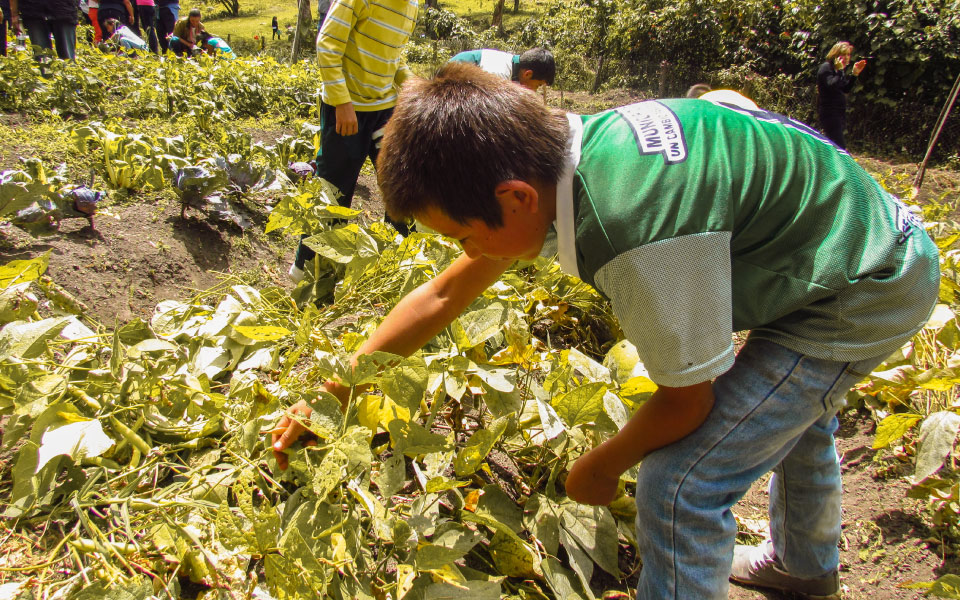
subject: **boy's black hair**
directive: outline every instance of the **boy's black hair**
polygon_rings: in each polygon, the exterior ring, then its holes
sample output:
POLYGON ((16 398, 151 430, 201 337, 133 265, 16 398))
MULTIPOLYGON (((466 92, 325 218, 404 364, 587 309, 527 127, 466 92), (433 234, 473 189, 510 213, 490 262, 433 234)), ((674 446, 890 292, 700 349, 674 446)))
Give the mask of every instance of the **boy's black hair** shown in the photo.
POLYGON ((412 79, 405 84, 384 135, 377 163, 377 174, 389 215, 397 221, 421 215, 427 209, 436 208, 456 222, 463 224, 477 218, 492 228, 503 224, 500 205, 495 196, 495 187, 503 181, 516 180, 554 186, 563 171, 569 125, 563 112, 549 109, 538 97, 522 87, 484 71, 470 63, 451 62, 443 66, 432 80, 412 79))
POLYGON ((518 66, 520 70, 531 70, 533 74, 532 78, 538 80, 543 80, 549 85, 553 85, 555 80, 556 68, 554 56, 548 49, 542 48, 533 48, 520 55, 518 66))

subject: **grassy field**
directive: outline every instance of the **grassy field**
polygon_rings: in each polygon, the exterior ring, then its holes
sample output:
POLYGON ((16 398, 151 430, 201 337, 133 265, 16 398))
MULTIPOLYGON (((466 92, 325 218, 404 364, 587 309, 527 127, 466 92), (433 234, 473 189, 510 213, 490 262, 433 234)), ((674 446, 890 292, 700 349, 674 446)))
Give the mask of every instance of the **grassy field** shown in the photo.
MULTIPOLYGON (((209 31, 225 38, 229 34, 232 39, 243 39, 252 40, 254 36, 265 36, 268 44, 289 46, 290 41, 284 33, 282 41, 271 40, 271 18, 277 15, 282 34, 288 25, 295 25, 298 4, 295 0, 241 0, 240 16, 236 17, 225 15, 222 6, 215 4, 181 5, 185 11, 197 5, 207 16, 203 19, 209 31)), ((442 9, 449 10, 470 22, 476 30, 481 30, 488 26, 497 0, 452 0, 439 3, 442 9)), ((537 13, 542 2, 538 0, 522 0, 517 14, 513 10, 513 0, 506 0, 503 25, 509 30, 514 28, 537 13)), ((311 0, 310 4, 312 13, 316 19, 316 0, 311 0)))
MULTIPOLYGON (((229 34, 232 39, 244 39, 251 40, 256 36, 264 36, 269 44, 273 44, 289 46, 290 42, 285 33, 287 25, 296 25, 297 7, 297 0, 241 0, 240 16, 236 17, 225 15, 222 6, 215 4, 207 4, 198 6, 208 17, 204 17, 204 23, 210 32, 225 38, 229 34), (273 16, 277 16, 283 37, 281 41, 271 40, 271 21, 273 16)), ((316 14, 316 2, 312 1, 311 5, 312 13, 316 14)), ((182 9, 186 11, 189 4, 182 4, 182 9)))

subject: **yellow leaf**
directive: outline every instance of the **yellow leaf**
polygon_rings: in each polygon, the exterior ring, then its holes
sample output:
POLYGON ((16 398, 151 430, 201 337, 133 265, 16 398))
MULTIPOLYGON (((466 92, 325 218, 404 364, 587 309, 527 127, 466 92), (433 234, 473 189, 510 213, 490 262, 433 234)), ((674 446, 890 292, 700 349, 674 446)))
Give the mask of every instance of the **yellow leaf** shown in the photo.
POLYGON ((331 535, 332 559, 337 564, 348 562, 346 543, 344 536, 340 532, 336 532, 331 535))
POLYGON ((877 428, 875 439, 873 446, 874 449, 882 448, 901 438, 906 432, 922 419, 921 415, 910 413, 896 413, 888 416, 881 421, 877 428))
POLYGON ((361 425, 375 432, 380 425, 385 429, 390 422, 397 419, 407 422, 410 420, 410 411, 387 397, 371 394, 363 397, 358 404, 358 419, 361 425))
POLYGON ((396 598, 402 598, 412 589, 417 573, 413 566, 408 564, 399 564, 397 567, 397 591, 396 598))
POLYGON ((285 328, 273 326, 254 326, 234 325, 233 329, 244 336, 255 341, 276 341, 292 333, 285 328))
POLYGON ((623 396, 636 396, 642 394, 655 392, 658 386, 653 381, 646 377, 641 376, 637 376, 626 381, 620 388, 620 394, 623 396))

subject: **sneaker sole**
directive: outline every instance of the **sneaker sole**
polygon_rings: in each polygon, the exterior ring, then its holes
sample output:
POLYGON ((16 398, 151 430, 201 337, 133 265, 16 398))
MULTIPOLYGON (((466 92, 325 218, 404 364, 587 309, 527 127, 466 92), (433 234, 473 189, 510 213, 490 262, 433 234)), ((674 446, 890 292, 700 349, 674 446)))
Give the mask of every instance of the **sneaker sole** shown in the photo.
POLYGON ((827 595, 821 595, 805 594, 792 589, 771 584, 769 585, 759 584, 754 581, 741 579, 731 575, 729 580, 740 585, 752 588, 761 589, 774 590, 794 595, 796 597, 805 598, 808 600, 842 600, 842 595, 840 591, 827 595))

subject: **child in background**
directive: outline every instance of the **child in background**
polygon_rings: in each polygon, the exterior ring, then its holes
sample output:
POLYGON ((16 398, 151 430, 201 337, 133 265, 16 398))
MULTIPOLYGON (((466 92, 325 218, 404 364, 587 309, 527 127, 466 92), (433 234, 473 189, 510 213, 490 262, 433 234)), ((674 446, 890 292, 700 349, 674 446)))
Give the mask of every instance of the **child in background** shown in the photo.
MULTIPOLYGON (((923 326, 938 299, 938 250, 912 212, 871 178, 851 157, 809 127, 770 112, 686 99, 648 101, 588 116, 566 115, 545 107, 536 96, 468 64, 447 63, 433 80, 408 82, 387 126, 377 167, 385 202, 393 218, 415 217, 429 227, 459 241, 464 251, 446 270, 401 299, 356 353, 382 351, 409 356, 443 329, 515 261, 558 252, 561 267, 607 295, 625 333, 659 388, 617 435, 578 458, 564 484, 572 500, 603 505, 615 499, 621 474, 640 460, 636 486, 637 534, 642 564, 637 598, 726 600, 729 580, 814 596, 832 596, 838 592, 841 480, 834 438, 846 392, 923 326), (735 545, 736 524, 730 509, 758 478, 771 470, 770 519, 772 539, 756 547, 735 545), (735 353, 731 331, 750 330, 745 346, 735 353)), ((279 468, 286 468, 285 451, 301 433, 310 409, 302 402, 292 407, 273 432, 272 445, 279 468)), ((346 403, 350 389, 332 380, 324 386, 346 403)))
MULTIPOLYGON (((379 3, 355 2, 351 0, 335 0, 330 8, 329 17, 324 21, 316 41, 318 61, 323 82, 321 101, 321 148, 317 155, 317 175, 331 182, 342 194, 337 201, 342 205, 350 206, 360 171, 368 156, 376 161, 383 129, 391 115, 399 89, 410 73, 402 57, 402 51, 417 21, 418 0, 384 0, 379 3)), ((290 278, 297 283, 303 278, 305 264, 314 258, 315 253, 301 242, 289 271, 290 278)), ((403 234, 407 233, 406 227, 401 223, 392 223, 403 234)))
POLYGON ((104 22, 104 44, 115 44, 119 52, 125 50, 129 51, 133 50, 148 51, 148 45, 143 39, 138 36, 129 28, 116 19, 109 19, 104 22))

